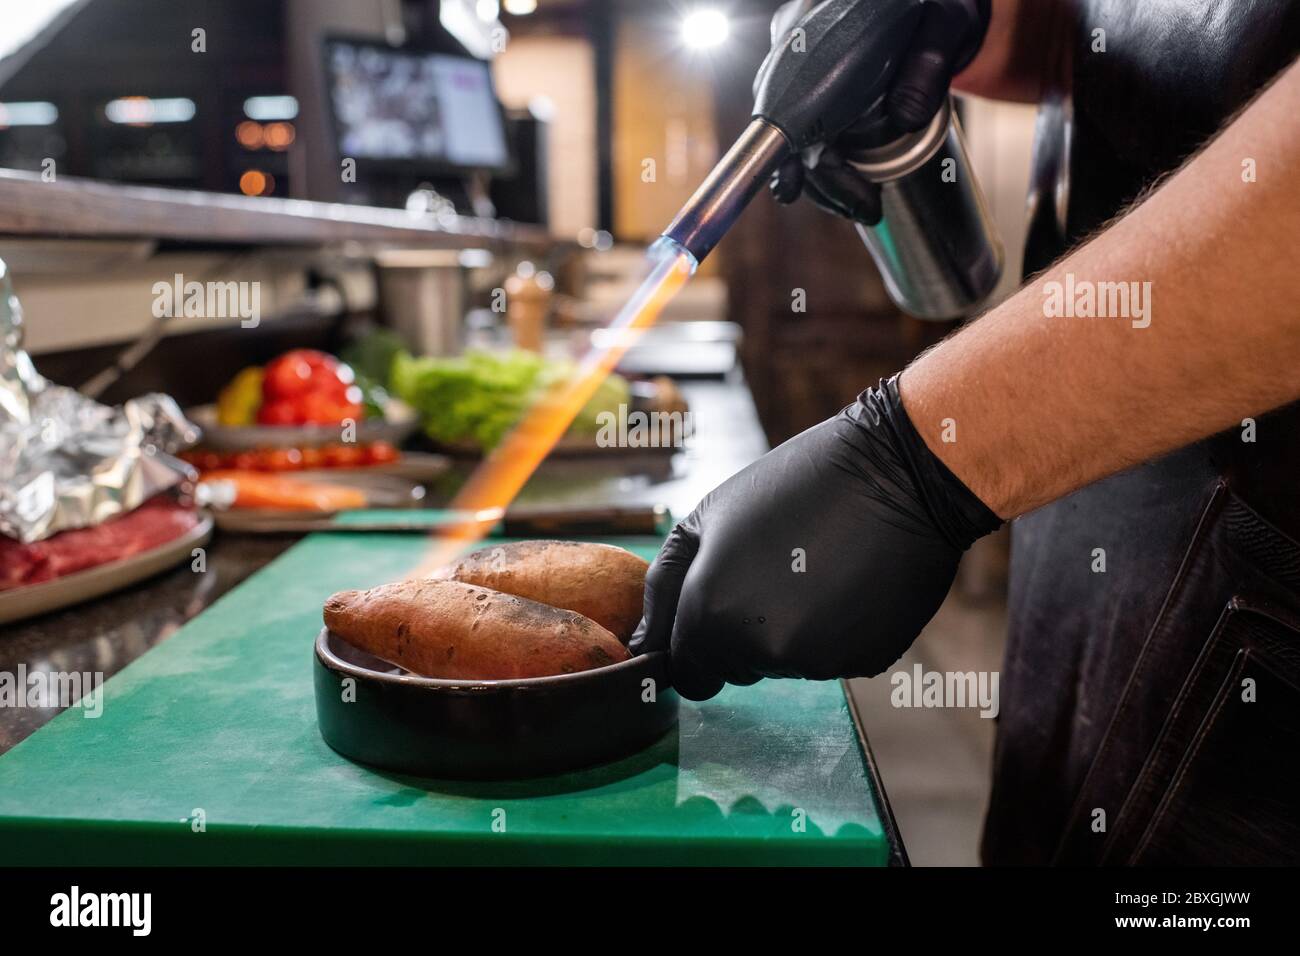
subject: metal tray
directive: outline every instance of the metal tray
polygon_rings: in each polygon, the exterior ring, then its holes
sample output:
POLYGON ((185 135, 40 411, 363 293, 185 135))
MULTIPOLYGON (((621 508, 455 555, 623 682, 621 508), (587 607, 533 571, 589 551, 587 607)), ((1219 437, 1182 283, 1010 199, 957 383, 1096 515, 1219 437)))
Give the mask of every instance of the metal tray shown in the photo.
POLYGON ((525 679, 490 681, 441 680, 412 675, 353 646, 324 628, 315 642, 314 681, 319 729, 328 746, 353 761, 417 776, 469 779, 503 779, 531 777, 577 769, 629 755, 656 741, 676 724, 679 700, 668 681, 666 656, 659 651, 580 673, 525 679), (649 686, 654 687, 654 700, 646 701, 649 686))
MULTIPOLYGON (((188 409, 185 414, 203 430, 201 445, 219 452, 236 452, 270 448, 291 448, 314 447, 340 443, 340 426, 270 426, 266 425, 226 426, 218 424, 215 405, 205 405, 188 409)), ((418 417, 413 410, 406 410, 385 420, 365 419, 357 423, 356 441, 359 445, 384 440, 395 446, 406 440, 419 427, 418 417)))

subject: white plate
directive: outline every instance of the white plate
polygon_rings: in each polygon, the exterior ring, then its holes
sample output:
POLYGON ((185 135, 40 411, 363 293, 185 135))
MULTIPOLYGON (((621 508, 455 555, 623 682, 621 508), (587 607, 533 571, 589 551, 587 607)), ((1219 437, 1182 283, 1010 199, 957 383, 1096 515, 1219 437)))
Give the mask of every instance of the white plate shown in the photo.
POLYGON ((206 543, 213 531, 213 519, 202 513, 197 525, 182 535, 151 550, 44 582, 0 591, 0 623, 8 623, 69 606, 116 591, 168 569, 190 558, 192 549, 206 543))

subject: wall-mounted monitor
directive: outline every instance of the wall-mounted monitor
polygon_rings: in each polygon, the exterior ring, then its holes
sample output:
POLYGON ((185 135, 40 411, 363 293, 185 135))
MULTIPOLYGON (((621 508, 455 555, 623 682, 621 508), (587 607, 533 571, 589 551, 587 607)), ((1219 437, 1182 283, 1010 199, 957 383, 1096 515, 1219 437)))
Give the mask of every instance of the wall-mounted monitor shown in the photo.
POLYGON ((371 42, 332 38, 325 41, 325 66, 328 103, 340 156, 353 158, 359 163, 393 165, 408 171, 445 174, 473 170, 505 171, 511 167, 511 160, 502 109, 494 91, 489 64, 471 57, 395 48, 371 42))

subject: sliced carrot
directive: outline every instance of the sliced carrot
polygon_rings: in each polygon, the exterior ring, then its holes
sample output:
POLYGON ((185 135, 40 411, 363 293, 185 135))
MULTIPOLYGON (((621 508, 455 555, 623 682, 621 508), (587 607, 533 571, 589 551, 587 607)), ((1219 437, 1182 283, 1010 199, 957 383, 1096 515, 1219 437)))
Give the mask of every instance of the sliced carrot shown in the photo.
POLYGON ((352 487, 308 482, 300 479, 253 471, 228 469, 204 472, 201 478, 204 482, 219 481, 232 483, 236 491, 235 508, 332 511, 364 508, 368 502, 363 491, 352 487))

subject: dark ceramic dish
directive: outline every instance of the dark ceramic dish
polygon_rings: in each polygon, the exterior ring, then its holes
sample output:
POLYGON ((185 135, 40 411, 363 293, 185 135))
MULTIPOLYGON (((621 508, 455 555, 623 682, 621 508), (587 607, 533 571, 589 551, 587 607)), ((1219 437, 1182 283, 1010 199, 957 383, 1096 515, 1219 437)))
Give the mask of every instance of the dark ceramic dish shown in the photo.
POLYGON ((315 642, 314 679, 319 730, 327 744, 345 757, 367 765, 422 776, 469 779, 500 779, 536 776, 576 769, 626 756, 651 744, 669 730, 677 720, 678 697, 668 684, 665 654, 653 653, 585 672, 528 679, 471 682, 415 676, 356 648, 325 628, 315 642))

